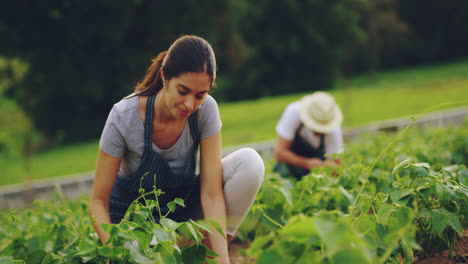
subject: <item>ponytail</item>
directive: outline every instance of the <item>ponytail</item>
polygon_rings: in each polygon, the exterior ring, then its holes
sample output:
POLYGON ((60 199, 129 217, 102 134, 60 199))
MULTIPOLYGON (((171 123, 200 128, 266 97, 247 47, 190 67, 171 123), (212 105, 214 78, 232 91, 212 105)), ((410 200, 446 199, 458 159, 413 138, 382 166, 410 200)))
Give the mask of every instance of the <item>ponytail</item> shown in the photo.
POLYGON ((165 78, 168 80, 181 74, 189 72, 201 73, 199 72, 207 73, 211 78, 212 83, 210 88, 214 87, 214 83, 216 76, 216 59, 212 48, 207 41, 199 37, 191 35, 187 35, 179 38, 169 47, 168 51, 161 52, 154 58, 143 79, 139 82, 137 84, 134 91, 134 95, 138 95, 147 96, 158 93, 163 87, 163 81, 161 74, 162 70, 164 69, 165 78))
POLYGON ((140 95, 148 96, 149 95, 154 94, 161 90, 163 86, 163 82, 161 74, 161 68, 162 70, 164 60, 168 52, 166 51, 160 53, 154 58, 153 58, 151 66, 147 70, 145 77, 136 85, 135 90, 135 94, 140 95))

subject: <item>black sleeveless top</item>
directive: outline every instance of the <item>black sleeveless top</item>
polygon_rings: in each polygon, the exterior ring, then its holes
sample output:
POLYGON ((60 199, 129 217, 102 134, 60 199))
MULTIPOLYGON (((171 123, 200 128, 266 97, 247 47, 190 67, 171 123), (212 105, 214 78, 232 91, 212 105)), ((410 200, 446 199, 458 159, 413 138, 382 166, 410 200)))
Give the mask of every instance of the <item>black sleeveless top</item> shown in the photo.
MULTIPOLYGON (((295 135, 291 144, 290 149, 292 152, 299 156, 307 158, 320 158, 321 160, 325 160, 325 152, 324 135, 320 135, 320 143, 317 148, 313 146, 307 141, 303 139, 300 135, 300 131, 303 127, 302 122, 297 130, 296 129, 295 135)), ((285 164, 288 170, 291 175, 298 179, 310 173, 310 170, 300 167, 294 166, 289 164, 285 164)))
MULTIPOLYGON (((152 150, 152 125, 155 95, 148 96, 147 102, 144 129, 144 151, 135 177, 128 179, 118 177, 113 187, 109 206, 111 222, 116 223, 121 221, 131 203, 140 196, 139 189, 142 188, 147 192, 153 190, 154 186, 164 192, 158 199, 162 215, 165 215, 169 210, 166 203, 173 201, 176 198, 183 198, 186 207, 177 206, 175 212, 169 214, 167 217, 178 222, 186 221, 196 218, 200 211, 200 188, 199 177, 195 174, 196 162, 196 156, 200 140, 200 133, 196 116, 197 112, 192 113, 188 119, 191 134, 194 143, 191 148, 191 154, 189 159, 186 163, 183 174, 175 174, 169 166, 167 160, 158 153, 152 150)), ((159 212, 155 211, 153 214, 155 221, 159 222, 159 212)), ((145 196, 145 200, 155 200, 156 198, 153 194, 149 196, 145 196)), ((144 203, 142 198, 139 202, 144 203)))

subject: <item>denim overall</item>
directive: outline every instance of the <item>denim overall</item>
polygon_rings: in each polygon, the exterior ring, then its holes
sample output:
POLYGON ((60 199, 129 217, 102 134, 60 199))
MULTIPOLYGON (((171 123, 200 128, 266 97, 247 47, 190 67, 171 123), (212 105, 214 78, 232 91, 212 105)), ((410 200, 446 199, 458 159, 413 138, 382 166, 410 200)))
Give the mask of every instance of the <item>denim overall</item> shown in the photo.
MULTIPOLYGON (((197 112, 190 115, 188 121, 192 138, 194 143, 190 150, 191 154, 187 162, 182 175, 175 174, 169 166, 167 160, 158 153, 152 150, 152 125, 155 95, 150 95, 147 100, 144 130, 144 150, 139 167, 135 176, 129 179, 118 177, 113 187, 110 202, 110 215, 112 223, 117 223, 121 221, 131 203, 140 196, 138 191, 140 187, 145 189, 145 193, 152 190, 154 185, 165 193, 157 198, 161 209, 161 214, 164 215, 169 211, 166 204, 176 198, 183 198, 186 207, 177 206, 175 212, 169 214, 167 217, 178 222, 187 221, 190 219, 196 219, 200 211, 200 188, 199 177, 195 174, 196 162, 196 156, 200 139, 200 134, 196 116, 197 112), (154 175, 156 175, 156 182, 154 182, 154 175)), ((159 222, 159 214, 156 209, 153 213, 155 221, 159 222)), ((155 200, 155 196, 153 194, 144 197, 148 200, 155 200)), ((141 198, 140 202, 144 202, 141 198)))
MULTIPOLYGON (((302 122, 297 130, 296 129, 295 135, 290 147, 290 150, 297 155, 302 157, 309 158, 320 158, 321 160, 325 160, 325 152, 324 135, 320 135, 320 145, 316 148, 309 143, 300 136, 300 131, 303 126, 302 122)), ((282 163, 278 163, 275 167, 274 171, 279 173, 283 176, 289 175, 293 176, 298 179, 310 173, 310 170, 300 167, 295 166, 288 164, 282 163)))

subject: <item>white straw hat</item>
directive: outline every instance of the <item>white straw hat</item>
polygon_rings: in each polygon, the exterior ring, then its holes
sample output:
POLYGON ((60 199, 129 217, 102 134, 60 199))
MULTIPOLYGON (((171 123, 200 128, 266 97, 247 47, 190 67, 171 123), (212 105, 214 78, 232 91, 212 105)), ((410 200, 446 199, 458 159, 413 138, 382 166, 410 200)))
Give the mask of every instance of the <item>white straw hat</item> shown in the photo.
POLYGON ((330 132, 334 129, 341 125, 343 119, 341 110, 333 98, 329 93, 323 92, 314 92, 313 94, 302 97, 299 113, 300 119, 305 126, 313 131, 326 134, 330 132))

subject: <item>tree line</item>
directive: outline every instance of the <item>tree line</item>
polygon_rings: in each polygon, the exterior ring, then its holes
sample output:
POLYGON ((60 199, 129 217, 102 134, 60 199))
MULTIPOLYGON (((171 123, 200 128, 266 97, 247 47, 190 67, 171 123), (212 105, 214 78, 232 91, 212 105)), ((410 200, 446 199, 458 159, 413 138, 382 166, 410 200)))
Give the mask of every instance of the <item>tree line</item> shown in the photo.
POLYGON ((149 66, 152 58, 165 49, 181 34, 194 34, 206 38, 214 47, 218 62, 218 78, 214 96, 221 101, 234 101, 288 93, 332 89, 338 77, 362 73, 372 74, 382 69, 439 62, 468 56, 468 29, 468 1, 460 0, 259 0, 189 0, 167 1, 134 0, 130 1, 92 0, 59 0, 37 1, 20 0, 5 2, 0 10, 0 55, 13 63, 2 68, 0 76, 9 81, 4 95, 14 98, 31 118, 34 128, 50 139, 60 139, 63 143, 98 137, 112 104, 130 92, 149 66), (14 66, 19 60, 27 65, 27 71, 18 79, 14 66))

